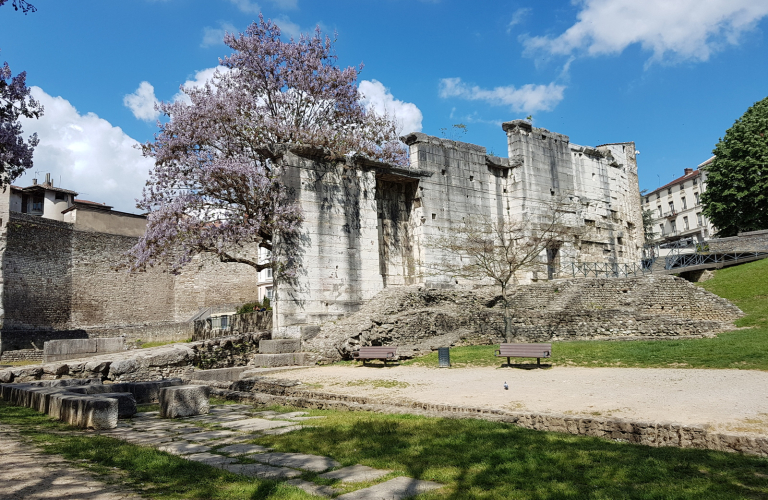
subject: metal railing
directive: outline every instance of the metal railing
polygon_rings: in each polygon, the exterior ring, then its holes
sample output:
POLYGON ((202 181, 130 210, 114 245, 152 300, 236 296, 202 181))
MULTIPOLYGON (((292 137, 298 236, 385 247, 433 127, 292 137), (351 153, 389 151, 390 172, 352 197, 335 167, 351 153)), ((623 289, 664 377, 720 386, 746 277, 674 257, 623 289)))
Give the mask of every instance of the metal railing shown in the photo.
POLYGON ((613 263, 573 263, 562 265, 560 269, 560 275, 565 276, 569 275, 573 277, 592 277, 596 278, 609 277, 622 277, 641 276, 648 272, 644 267, 642 263, 621 264, 613 263))

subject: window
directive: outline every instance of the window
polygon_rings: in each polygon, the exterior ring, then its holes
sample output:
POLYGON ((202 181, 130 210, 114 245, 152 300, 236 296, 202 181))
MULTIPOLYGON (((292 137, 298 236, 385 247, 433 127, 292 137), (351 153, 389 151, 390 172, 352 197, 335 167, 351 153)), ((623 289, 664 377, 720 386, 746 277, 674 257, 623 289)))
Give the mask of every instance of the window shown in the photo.
POLYGON ((671 195, 672 193, 672 189, 670 188, 672 187, 668 188, 667 193, 668 191, 668 195, 671 195))
POLYGON ((663 215, 662 208, 660 205, 656 208, 658 208, 659 216, 660 217, 664 216, 663 215))
POLYGON ((659 224, 660 230, 661 235, 664 236, 665 233, 664 228, 664 224, 659 224))
POLYGON ((679 186, 680 191, 684 190, 685 186, 685 183, 681 183, 679 186))
POLYGON ((645 199, 645 203, 648 204, 649 202, 649 197, 646 196, 645 199))
POLYGON ((673 214, 675 213, 674 202, 672 201, 670 201, 669 204, 670 213, 673 214))
POLYGON ((700 205, 700 200, 699 193, 694 193, 695 201, 695 202, 697 206, 700 205))
POLYGON ((701 227, 704 225, 703 222, 703 218, 701 213, 697 213, 697 218, 698 226, 701 227))
POLYGON ((686 216, 684 217, 683 218, 685 231, 689 229, 689 221, 687 216, 686 216))
POLYGON ((264 275, 265 279, 272 279, 273 275, 273 271, 272 268, 268 268, 264 270, 264 275))
POLYGON ((660 199, 660 194, 658 191, 656 194, 656 198, 657 200, 660 199))
POLYGON ((68 201, 68 195, 65 193, 60 192, 56 192, 55 195, 55 200, 61 200, 68 201))
POLYGON ((685 210, 687 209, 686 197, 681 197, 682 209, 685 210))
POLYGON ((674 234, 677 230, 676 225, 676 221, 672 220, 674 221, 671 221, 671 232, 674 234))
POLYGON ((265 291, 265 295, 271 302, 273 298, 273 287, 269 286, 271 287, 266 287, 265 291))
POLYGON ((698 183, 698 178, 694 178, 692 182, 693 182, 693 186, 696 186, 698 183))

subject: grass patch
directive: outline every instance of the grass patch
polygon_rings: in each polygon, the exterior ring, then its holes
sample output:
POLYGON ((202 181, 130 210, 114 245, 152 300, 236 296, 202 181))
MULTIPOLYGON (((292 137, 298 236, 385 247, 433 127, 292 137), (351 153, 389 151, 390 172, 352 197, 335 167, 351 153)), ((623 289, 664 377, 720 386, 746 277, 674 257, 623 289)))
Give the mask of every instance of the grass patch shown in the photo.
MULTIPOLYGON (((717 338, 676 340, 636 341, 589 341, 557 342, 553 347, 553 357, 543 362, 559 366, 607 367, 720 368, 768 370, 768 258, 759 261, 717 270, 714 278, 699 285, 707 290, 731 301, 745 312, 747 316, 736 321, 736 325, 747 329, 719 333, 717 338)), ((507 359, 493 357, 497 345, 451 348, 451 361, 454 366, 501 366, 507 359)), ((438 366, 438 358, 436 352, 421 358, 401 362, 404 365, 438 366)), ((535 360, 517 359, 517 363, 535 363, 535 360)))
POLYGON ((591 438, 527 430, 508 424, 469 419, 441 419, 407 415, 386 415, 361 412, 339 412, 316 410, 310 413, 327 417, 313 422, 313 427, 282 435, 260 438, 257 443, 285 452, 300 452, 330 456, 346 466, 357 464, 392 470, 397 474, 445 483, 447 488, 418 498, 485 499, 615 499, 692 499, 765 498, 768 493, 768 459, 709 451, 646 447, 591 438))
POLYGON ((134 445, 117 439, 86 434, 54 421, 30 409, 12 406, 0 400, 0 422, 20 427, 23 436, 47 453, 59 455, 73 462, 73 466, 82 467, 98 475, 105 482, 118 482, 150 499, 215 499, 228 500, 273 499, 300 500, 314 498, 298 489, 276 481, 262 480, 244 477, 191 461, 148 447, 134 445), (68 434, 61 431, 73 431, 68 434))

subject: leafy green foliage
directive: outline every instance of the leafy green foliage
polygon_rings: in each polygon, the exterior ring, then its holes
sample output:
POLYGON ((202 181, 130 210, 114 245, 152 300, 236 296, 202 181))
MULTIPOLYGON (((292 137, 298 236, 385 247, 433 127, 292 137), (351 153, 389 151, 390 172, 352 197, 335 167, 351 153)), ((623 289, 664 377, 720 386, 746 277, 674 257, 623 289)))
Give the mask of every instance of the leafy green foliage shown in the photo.
POLYGON ((715 159, 707 168, 707 189, 702 196, 705 214, 718 229, 718 236, 723 237, 735 236, 739 232, 759 230, 768 228, 768 97, 752 105, 726 132, 725 137, 720 140, 713 151, 715 159))
POLYGON ((257 301, 251 302, 244 304, 237 309, 236 314, 244 314, 253 312, 261 310, 263 308, 267 310, 272 310, 270 300, 267 296, 261 302, 257 301))

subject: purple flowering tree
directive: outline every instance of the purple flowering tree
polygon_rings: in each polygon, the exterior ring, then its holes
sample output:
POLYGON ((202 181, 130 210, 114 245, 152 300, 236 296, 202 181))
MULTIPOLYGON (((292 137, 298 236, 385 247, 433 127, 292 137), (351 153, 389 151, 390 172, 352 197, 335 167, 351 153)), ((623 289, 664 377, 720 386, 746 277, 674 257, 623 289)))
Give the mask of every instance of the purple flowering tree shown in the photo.
POLYGON ((38 118, 43 115, 43 106, 37 101, 32 98, 30 89, 26 85, 26 71, 13 76, 9 66, 6 61, 0 69, 0 189, 4 187, 33 165, 32 159, 34 148, 38 143, 37 134, 33 134, 25 141, 23 137, 23 132, 19 117, 38 118))
POLYGON ((367 111, 361 103, 356 81, 360 67, 338 68, 332 42, 317 29, 313 35, 302 35, 299 40, 282 41, 279 27, 261 16, 243 34, 226 34, 224 41, 235 53, 219 61, 224 68, 201 88, 181 88, 184 98, 159 104, 159 110, 167 119, 153 141, 142 145, 144 155, 156 160, 138 207, 148 212, 147 232, 129 253, 133 270, 162 263, 177 271, 198 254, 210 254, 222 261, 244 263, 258 270, 273 267, 277 279, 294 275, 291 250, 284 247, 301 223, 301 212, 281 181, 284 157, 291 149, 310 149, 330 160, 356 154, 405 166, 408 158, 398 139, 396 121, 367 111), (253 249, 257 246, 272 250, 276 237, 282 241, 280 252, 273 252, 272 262, 260 262, 253 249))

